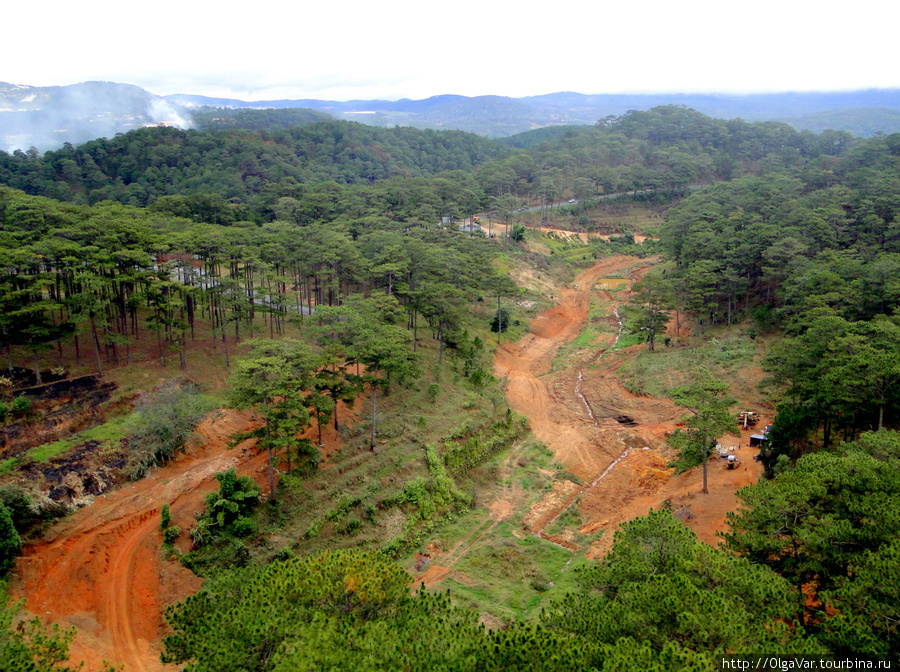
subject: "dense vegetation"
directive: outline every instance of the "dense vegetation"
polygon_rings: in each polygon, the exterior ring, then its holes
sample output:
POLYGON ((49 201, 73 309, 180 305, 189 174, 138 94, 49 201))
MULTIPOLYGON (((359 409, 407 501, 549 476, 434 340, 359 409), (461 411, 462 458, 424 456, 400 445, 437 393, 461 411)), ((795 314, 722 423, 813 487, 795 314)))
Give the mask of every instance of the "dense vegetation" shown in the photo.
POLYGON ((515 623, 508 630, 489 632, 478 626, 475 612, 453 606, 447 596, 422 590, 409 596, 409 576, 375 553, 343 552, 307 556, 221 575, 168 613, 176 633, 166 639, 166 661, 189 662, 188 670, 406 669, 487 670, 714 670, 723 655, 768 653, 891 657, 900 654, 897 583, 887 578, 897 568, 900 486, 896 433, 867 434, 863 442, 843 445, 834 454, 804 456, 793 471, 741 491, 744 508, 733 516, 725 548, 707 547, 666 510, 624 524, 604 562, 581 572, 578 590, 555 602, 535 623, 515 623))
POLYGON ((305 108, 267 109, 229 109, 210 107, 204 107, 192 110, 192 119, 194 127, 198 130, 205 131, 234 128, 254 130, 267 130, 279 128, 298 128, 308 124, 332 120, 329 114, 305 108))
POLYGON ((519 198, 510 208, 518 208, 522 200, 556 202, 567 192, 579 197, 632 190, 681 191, 691 184, 721 180, 840 154, 854 139, 847 133, 829 131, 819 135, 795 131, 785 124, 714 120, 682 107, 670 106, 603 120, 595 127, 567 127, 557 141, 559 131, 543 129, 518 136, 509 142, 516 147, 533 147, 531 152, 510 151, 506 145, 461 132, 436 132, 408 128, 380 129, 350 122, 324 121, 297 127, 250 130, 182 131, 170 128, 149 128, 40 155, 37 151, 0 153, 0 183, 34 194, 90 205, 106 199, 142 207, 156 204, 157 209, 212 223, 283 220, 306 223, 314 220, 385 214, 431 221, 440 216, 463 216, 487 209, 504 210, 503 196, 519 198), (216 205, 207 211, 193 201, 204 198, 216 205), (440 177, 429 182, 401 178, 440 177))
MULTIPOLYGON (((601 120, 596 127, 539 133, 504 146, 460 133, 375 129, 333 120, 280 129, 191 131, 154 128, 46 153, 0 154, 0 271, 0 341, 9 366, 28 363, 40 384, 43 365, 69 350, 101 373, 110 362, 127 363, 139 333, 152 332, 159 360, 176 356, 186 369, 192 339, 206 338, 224 351, 234 405, 255 408, 265 425, 253 433, 260 447, 289 461, 280 491, 270 480, 268 498, 282 501, 260 513, 260 493, 232 474, 220 475, 221 490, 209 498, 186 563, 201 571, 228 564, 247 566, 217 575, 203 592, 169 612, 175 633, 167 642, 166 657, 197 670, 392 669, 628 669, 709 669, 716 654, 761 651, 898 654, 896 564, 900 509, 896 428, 900 419, 900 219, 900 137, 858 140, 843 132, 799 133, 782 124, 714 120, 684 108, 668 107, 601 120), (627 525, 603 563, 582 573, 579 591, 555 603, 538 621, 487 634, 475 614, 425 590, 409 596, 407 575, 389 560, 414 550, 423 530, 473 503, 460 483, 475 466, 522 434, 522 424, 497 397, 485 349, 489 315, 495 317, 498 338, 510 321, 501 304, 517 291, 503 271, 525 230, 501 245, 440 225, 441 220, 488 212, 509 224, 524 203, 548 208, 571 195, 580 202, 563 212, 575 226, 588 226, 597 195, 626 194, 629 198, 671 204, 659 242, 668 262, 636 288, 629 327, 655 344, 672 310, 689 315, 703 333, 742 322, 749 333, 769 339, 769 388, 780 407, 765 461, 771 480, 745 490, 724 549, 707 548, 665 511, 627 525), (354 458, 341 487, 316 474, 317 449, 297 431, 337 420, 338 402, 369 393, 371 434, 358 439, 375 454, 379 402, 388 393, 435 402, 445 370, 484 410, 436 443, 421 439, 416 477, 386 486, 386 470, 408 469, 403 458, 388 466, 354 458), (314 510, 327 500, 329 508, 309 525, 292 549, 328 552, 296 558, 293 550, 252 558, 245 540, 301 510, 314 510), (364 521, 401 511, 402 527, 366 554, 342 549, 362 545, 364 521), (425 331, 436 343, 428 387, 396 392, 423 374, 418 349, 425 331), (302 479, 313 478, 330 499, 315 499, 302 479), (236 345, 247 337, 257 339, 232 363, 236 345), (357 491, 340 492, 353 479, 357 491)), ((18 541, 0 506, 5 559, 16 555, 18 541)), ((713 430, 697 421, 701 456, 713 430)), ((578 249, 581 263, 607 248, 578 249)), ((691 389, 672 392, 690 408, 691 389)), ((160 430, 161 419, 148 415, 147 426, 160 430)), ((170 543, 181 532, 164 525, 170 543)))
POLYGON ((788 170, 781 169, 716 185, 694 195, 668 214, 661 241, 673 264, 669 276, 681 305, 693 312, 702 328, 754 318, 753 332, 786 332, 785 340, 772 346, 765 366, 771 374, 768 384, 780 404, 767 465, 772 470, 780 454, 795 458, 805 451, 811 434, 821 431, 824 444, 829 446, 836 430, 849 440, 860 430, 896 425, 900 410, 900 325, 897 321, 900 245, 900 135, 874 139, 848 147, 837 156, 824 155, 788 170))

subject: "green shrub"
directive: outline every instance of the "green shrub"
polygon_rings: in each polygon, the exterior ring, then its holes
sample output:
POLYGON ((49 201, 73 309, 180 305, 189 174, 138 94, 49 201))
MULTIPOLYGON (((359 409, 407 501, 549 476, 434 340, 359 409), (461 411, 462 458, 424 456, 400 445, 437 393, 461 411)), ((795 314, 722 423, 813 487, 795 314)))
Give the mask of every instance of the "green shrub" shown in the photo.
POLYGON ((256 532, 256 525, 252 518, 243 517, 236 520, 232 526, 232 534, 235 536, 240 538, 250 536, 256 532))
POLYGON ((198 386, 189 382, 171 382, 149 397, 137 411, 137 419, 133 437, 129 441, 130 456, 127 471, 131 480, 137 480, 147 475, 152 468, 163 464, 173 457, 176 452, 183 449, 185 444, 192 435, 196 426, 213 407, 212 402, 201 395, 198 386))
POLYGON ((352 498, 346 497, 342 497, 334 508, 326 512, 325 516, 325 520, 329 521, 338 522, 344 519, 348 514, 351 509, 359 505, 362 501, 357 497, 352 498))
POLYGON ((22 544, 21 539, 16 529, 10 512, 5 505, 0 504, 0 575, 4 575, 14 566, 16 558, 20 553, 22 544))
POLYGON ((365 506, 365 517, 367 521, 373 524, 377 523, 376 522, 377 508, 374 504, 370 503, 365 506))
POLYGON ((306 531, 304 536, 308 539, 315 539, 320 534, 321 530, 325 523, 325 520, 320 519, 313 522, 306 531))
POLYGON ((225 472, 215 474, 215 478, 220 484, 219 490, 209 493, 206 498, 206 505, 203 514, 198 518, 198 522, 212 533, 225 535, 234 534, 236 526, 246 529, 246 525, 243 521, 259 503, 261 493, 255 481, 247 476, 238 476, 235 469, 231 468, 225 472))
POLYGON ((0 503, 8 509, 17 532, 22 533, 27 531, 42 520, 49 520, 57 516, 43 512, 38 513, 33 509, 31 497, 22 489, 13 485, 0 486, 0 503))
POLYGON ((164 531, 170 526, 171 522, 170 507, 168 503, 162 505, 161 512, 161 516, 160 529, 164 531))
POLYGON ((221 537, 213 540, 201 548, 182 555, 179 559, 183 565, 194 572, 202 575, 206 567, 217 567, 221 568, 244 567, 248 565, 250 560, 250 552, 246 545, 240 540, 229 537, 221 537))
POLYGON ((28 414, 32 409, 32 403, 28 398, 20 396, 15 398, 11 404, 10 411, 14 416, 22 416, 28 414))
POLYGON ((173 544, 182 531, 179 526, 167 526, 163 531, 163 542, 169 545, 173 544))
POLYGON ((449 447, 444 454, 444 462, 450 474, 462 474, 476 466, 496 452, 509 446, 527 431, 527 420, 508 411, 507 416, 487 427, 481 428, 476 435, 470 437, 465 441, 449 447))

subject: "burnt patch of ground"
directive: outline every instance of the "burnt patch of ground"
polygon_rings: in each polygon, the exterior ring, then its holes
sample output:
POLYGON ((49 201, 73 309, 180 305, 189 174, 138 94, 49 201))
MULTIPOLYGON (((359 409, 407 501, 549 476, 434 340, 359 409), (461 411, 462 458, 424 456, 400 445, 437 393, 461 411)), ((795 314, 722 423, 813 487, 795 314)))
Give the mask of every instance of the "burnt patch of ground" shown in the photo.
MULTIPOLYGON (((28 401, 28 410, 17 417, 9 417, 0 431, 0 460, 16 457, 34 447, 53 441, 57 441, 87 428, 102 423, 114 408, 111 400, 117 387, 116 383, 104 380, 96 374, 60 380, 28 388, 17 389, 11 394, 28 401)), ((124 404, 130 408, 130 403, 119 401, 115 405, 124 404)))
POLYGON ((110 487, 124 482, 123 469, 126 465, 125 441, 105 442, 90 440, 75 446, 64 454, 44 462, 29 460, 19 466, 16 478, 30 490, 44 493, 52 501, 71 507, 78 507, 90 502, 90 497, 105 493, 110 487))

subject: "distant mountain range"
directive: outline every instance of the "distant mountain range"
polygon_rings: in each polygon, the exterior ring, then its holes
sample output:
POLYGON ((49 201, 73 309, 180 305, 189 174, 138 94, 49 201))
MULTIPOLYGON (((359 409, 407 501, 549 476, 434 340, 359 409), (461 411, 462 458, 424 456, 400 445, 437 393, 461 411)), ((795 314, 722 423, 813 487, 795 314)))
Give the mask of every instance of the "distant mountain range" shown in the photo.
POLYGON ((205 107, 226 108, 308 108, 340 118, 378 126, 404 125, 425 128, 462 130, 495 139, 546 126, 592 124, 607 116, 664 105, 683 105, 715 118, 783 121, 799 129, 820 131, 827 127, 861 136, 900 131, 900 88, 822 93, 782 93, 743 95, 707 94, 586 94, 564 92, 520 98, 444 95, 418 100, 382 101, 378 100, 341 102, 304 99, 292 100, 248 101, 183 94, 156 96, 134 85, 105 82, 89 82, 67 86, 33 87, 0 82, 0 148, 9 151, 34 147, 42 151, 58 147, 67 142, 75 144, 99 137, 107 137, 139 127, 160 124, 190 128, 193 109, 205 107))

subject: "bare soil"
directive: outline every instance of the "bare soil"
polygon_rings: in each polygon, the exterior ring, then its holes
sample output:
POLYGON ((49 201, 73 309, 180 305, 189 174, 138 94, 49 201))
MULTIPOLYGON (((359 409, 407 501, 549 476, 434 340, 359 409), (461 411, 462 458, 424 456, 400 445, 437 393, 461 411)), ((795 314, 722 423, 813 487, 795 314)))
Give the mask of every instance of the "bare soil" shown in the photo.
MULTIPOLYGON (((198 590, 202 580, 172 558, 162 557, 159 511, 163 503, 169 503, 173 523, 184 530, 179 546, 188 549, 187 530, 192 527, 207 493, 219 487, 213 476, 234 466, 240 474, 252 476, 265 491, 267 466, 265 453, 256 451, 249 441, 231 450, 225 445, 233 434, 251 429, 257 422, 251 414, 217 410, 200 425, 194 446, 169 464, 140 481, 97 497, 93 504, 58 522, 38 542, 27 545, 17 565, 12 589, 14 597, 26 600, 26 611, 65 628, 75 626, 79 632, 70 649, 72 665, 84 660, 86 671, 100 670, 104 660, 125 665, 125 672, 157 672, 177 667, 160 663, 161 639, 167 633, 164 618, 165 607, 198 590)), ((332 430, 324 434, 326 455, 333 451, 338 438, 332 430)))
POLYGON ((228 437, 253 425, 251 415, 221 411, 201 423, 197 447, 138 482, 96 498, 94 504, 78 511, 53 527, 41 541, 27 546, 16 568, 17 577, 12 587, 15 596, 26 600, 26 610, 63 627, 77 626, 78 634, 70 649, 72 663, 84 660, 86 670, 100 670, 105 659, 123 665, 128 672, 149 672, 175 668, 159 663, 160 641, 165 631, 163 615, 166 605, 198 590, 201 580, 177 562, 162 557, 159 511, 163 503, 169 503, 173 522, 186 530, 192 526, 195 513, 202 509, 204 494, 218 487, 212 476, 233 466, 263 483, 266 465, 265 455, 246 448, 226 449, 228 437))
MULTIPOLYGON (((737 506, 735 491, 758 480, 763 468, 751 458, 755 452, 748 447, 751 429, 721 438, 723 446, 734 446, 742 465, 729 471, 724 461, 709 462, 709 494, 701 494, 702 479, 699 467, 676 476, 666 465, 671 458, 664 437, 678 425, 680 411, 670 400, 634 395, 623 386, 616 370, 645 345, 639 345, 602 357, 595 347, 560 371, 551 372, 551 362, 560 347, 576 338, 587 322, 590 296, 599 292, 609 301, 607 318, 618 321, 617 308, 628 300, 630 292, 624 288, 614 294, 598 286, 599 279, 624 275, 634 282, 649 268, 636 257, 617 256, 601 260, 580 274, 571 286, 559 290, 559 303, 535 317, 530 334, 515 343, 505 345, 496 352, 495 372, 505 383, 510 406, 530 419, 532 431, 583 484, 560 481, 524 515, 524 525, 530 533, 539 534, 577 499, 584 523, 581 533, 605 532, 588 553, 597 558, 610 548, 616 528, 625 521, 667 505, 707 543, 716 544, 716 533, 725 529, 725 514, 737 506)), ((772 419, 762 418, 761 425, 772 419)))

